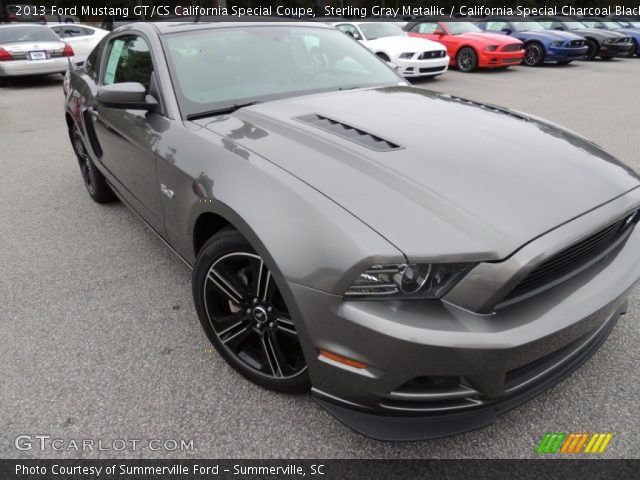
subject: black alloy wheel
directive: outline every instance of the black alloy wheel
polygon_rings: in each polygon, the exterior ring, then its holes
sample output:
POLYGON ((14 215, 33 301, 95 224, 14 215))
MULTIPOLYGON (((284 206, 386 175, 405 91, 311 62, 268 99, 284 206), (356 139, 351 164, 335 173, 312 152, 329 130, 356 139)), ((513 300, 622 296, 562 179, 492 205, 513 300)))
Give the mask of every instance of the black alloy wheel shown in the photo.
POLYGON ((98 203, 108 203, 117 199, 115 195, 107 183, 103 175, 95 166, 88 152, 77 125, 74 125, 71 132, 71 140, 73 149, 79 164, 83 181, 88 192, 92 199, 98 203))
POLYGON ((597 56, 599 49, 599 45, 595 41, 591 39, 587 39, 586 43, 588 48, 586 54, 585 52, 584 60, 593 60, 597 56))
POLYGON ((464 47, 457 53, 456 58, 456 63, 458 70, 462 72, 467 73, 474 71, 477 67, 478 63, 478 57, 474 49, 470 47, 464 47))
POLYGON ((264 387, 278 391, 294 393, 307 391, 310 386, 306 364, 296 327, 281 293, 268 267, 262 258, 258 256, 240 233, 232 229, 224 229, 209 240, 199 253, 193 275, 193 294, 201 323, 212 344, 224 359, 243 376, 264 387))
POLYGON ((536 42, 532 42, 525 46, 525 55, 523 61, 525 65, 530 66, 538 66, 542 64, 544 60, 546 53, 544 48, 541 43, 536 42))

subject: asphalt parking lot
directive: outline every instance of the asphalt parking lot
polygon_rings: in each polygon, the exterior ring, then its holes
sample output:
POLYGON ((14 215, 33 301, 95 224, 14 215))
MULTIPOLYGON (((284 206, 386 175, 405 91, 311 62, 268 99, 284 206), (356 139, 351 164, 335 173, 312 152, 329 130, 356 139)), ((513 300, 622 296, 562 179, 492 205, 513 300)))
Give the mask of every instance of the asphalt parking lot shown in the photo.
MULTIPOLYGON (((608 341, 587 364, 555 388, 499 418, 493 426, 455 437, 416 443, 386 443, 370 440, 350 431, 318 406, 309 395, 288 396, 265 391, 238 376, 210 349, 191 302, 190 271, 123 205, 98 206, 86 194, 66 133, 60 76, 21 82, 0 90, 0 364, 0 458, 89 458, 260 457, 371 458, 474 458, 535 457, 537 444, 546 432, 613 432, 605 457, 640 458, 640 348, 640 292, 635 289, 627 316, 623 316, 608 341), (62 439, 193 439, 194 451, 63 451, 15 450, 14 438, 19 435, 43 434, 62 439)), ((453 71, 437 79, 415 83, 421 87, 498 104, 538 115, 588 136, 640 172, 638 125, 640 116, 640 60, 634 59, 464 74, 453 71)))

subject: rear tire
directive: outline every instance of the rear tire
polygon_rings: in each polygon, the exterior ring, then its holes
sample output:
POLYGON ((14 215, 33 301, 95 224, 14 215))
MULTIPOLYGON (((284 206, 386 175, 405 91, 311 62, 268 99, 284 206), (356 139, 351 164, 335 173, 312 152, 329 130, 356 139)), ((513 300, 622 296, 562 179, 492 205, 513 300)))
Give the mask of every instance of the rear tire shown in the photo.
POLYGON ((541 65, 544 61, 546 55, 546 51, 544 47, 541 43, 535 41, 525 45, 525 55, 523 61, 524 64, 528 66, 537 66, 541 65))
POLYGON ((97 169, 90 156, 77 126, 75 124, 70 133, 72 146, 78 160, 83 180, 88 193, 95 202, 102 204, 113 202, 118 199, 107 183, 105 178, 99 170, 97 169))
POLYGON ((202 326, 210 341, 220 355, 229 365, 246 378, 263 387, 284 393, 303 393, 308 391, 311 385, 306 363, 298 337, 297 329, 282 295, 266 263, 254 250, 246 239, 235 229, 227 227, 217 233, 208 240, 198 254, 193 272, 192 283, 194 303, 202 326))
POLYGON ((584 60, 590 61, 594 59, 597 55, 600 47, 598 43, 594 40, 590 39, 587 39, 586 41, 588 49, 584 57, 584 60))
POLYGON ((472 72, 477 69, 478 65, 478 56, 476 52, 473 48, 469 47, 464 47, 460 49, 456 55, 456 63, 458 70, 464 73, 468 73, 472 72))

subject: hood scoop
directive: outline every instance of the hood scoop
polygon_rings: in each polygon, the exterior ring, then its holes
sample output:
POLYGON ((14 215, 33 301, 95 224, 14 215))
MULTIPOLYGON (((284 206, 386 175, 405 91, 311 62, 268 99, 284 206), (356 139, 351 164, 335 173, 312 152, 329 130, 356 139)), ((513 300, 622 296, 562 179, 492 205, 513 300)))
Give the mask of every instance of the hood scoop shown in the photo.
POLYGON ((401 146, 370 133, 325 116, 317 114, 310 114, 294 118, 299 121, 339 136, 365 147, 380 152, 391 151, 401 149, 401 146))

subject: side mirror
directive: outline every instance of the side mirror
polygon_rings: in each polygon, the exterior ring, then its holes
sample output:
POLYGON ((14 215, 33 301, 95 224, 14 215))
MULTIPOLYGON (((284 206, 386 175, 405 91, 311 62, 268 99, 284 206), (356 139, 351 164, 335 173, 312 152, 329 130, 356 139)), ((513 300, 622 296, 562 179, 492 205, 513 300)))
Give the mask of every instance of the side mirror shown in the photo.
POLYGON ((553 29, 556 30, 562 31, 565 29, 561 26, 557 26, 553 29))
POLYGON ((434 34, 438 36, 442 36, 446 35, 446 32, 442 30, 438 30, 434 31, 434 34))
POLYGON ((504 28, 500 31, 503 31, 501 32, 507 35, 510 35, 512 32, 513 31, 509 28, 504 28))
POLYGON ((110 108, 141 110, 151 110, 157 106, 158 102, 153 96, 146 94, 146 89, 142 84, 134 82, 126 82, 117 84, 105 85, 99 87, 96 98, 99 103, 110 108))

